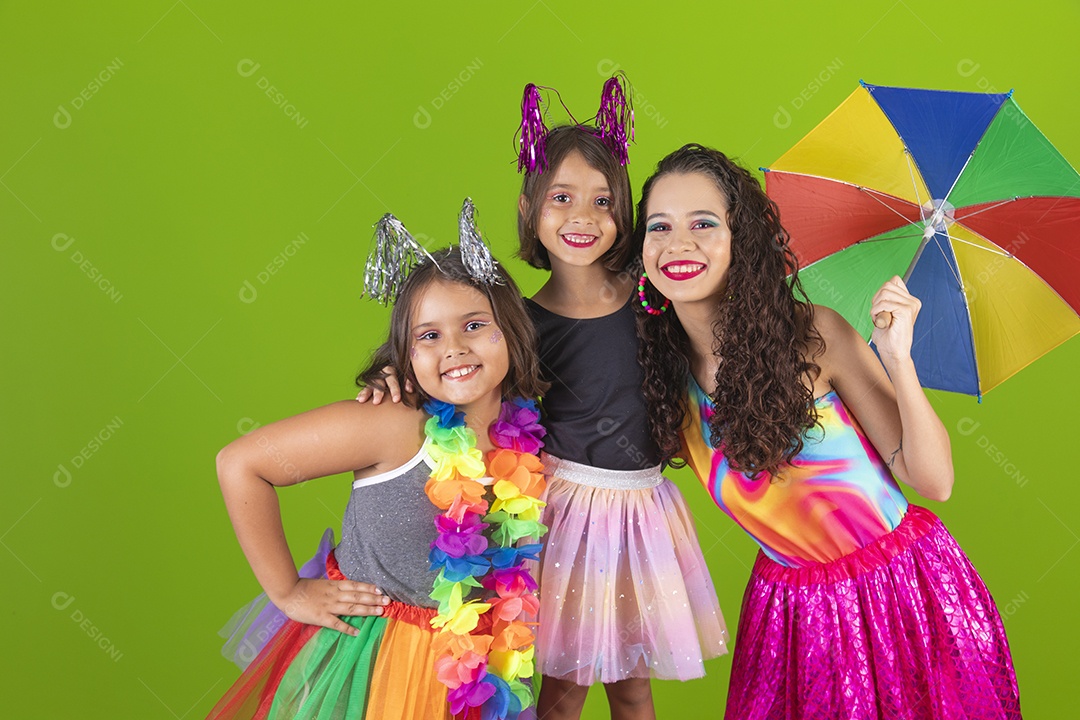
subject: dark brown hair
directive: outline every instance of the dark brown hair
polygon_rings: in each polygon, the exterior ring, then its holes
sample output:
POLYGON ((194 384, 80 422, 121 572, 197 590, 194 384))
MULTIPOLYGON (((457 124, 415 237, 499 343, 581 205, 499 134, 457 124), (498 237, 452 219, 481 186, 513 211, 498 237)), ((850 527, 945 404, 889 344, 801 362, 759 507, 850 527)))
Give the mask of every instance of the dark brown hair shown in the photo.
POLYGON ((623 271, 634 259, 631 233, 633 229, 633 209, 630 183, 627 169, 621 165, 593 128, 579 125, 564 125, 552 129, 546 137, 545 153, 547 160, 546 172, 525 173, 521 193, 526 198, 527 208, 526 213, 518 212, 519 257, 533 267, 551 270, 549 254, 540 241, 536 229, 548 189, 561 163, 575 151, 580 152, 588 165, 604 175, 611 193, 611 209, 617 232, 615 243, 600 259, 607 269, 617 272, 623 271))
MULTIPOLYGON (((669 175, 701 173, 714 181, 724 198, 731 235, 731 260, 726 299, 721 301, 713 328, 715 354, 722 359, 715 376, 716 389, 710 397, 716 409, 709 422, 713 446, 721 447, 732 469, 748 473, 773 473, 802 450, 802 433, 818 424, 811 387, 821 368, 812 361, 824 350, 824 342, 813 325, 814 311, 798 280, 798 264, 775 206, 752 175, 721 152, 695 144, 689 144, 663 158, 643 187, 634 237, 636 250, 640 257, 646 231, 647 205, 652 187, 659 178, 669 175)), ((635 302, 640 342, 639 357, 645 372, 644 394, 648 403, 651 429, 666 461, 680 451, 679 431, 688 416, 687 382, 690 369, 690 342, 674 311, 657 316, 647 315, 635 302)), ((647 289, 650 305, 659 306, 664 300, 650 284, 647 289)))
POLYGON ((436 282, 451 282, 469 286, 484 295, 491 304, 495 320, 505 339, 509 355, 509 368, 501 387, 504 400, 518 397, 535 398, 546 392, 547 384, 541 379, 535 331, 517 286, 500 265, 495 266, 502 284, 486 284, 471 277, 465 267, 457 248, 448 248, 431 253, 433 259, 425 259, 409 275, 391 312, 389 339, 375 351, 367 368, 356 377, 356 385, 363 387, 369 385, 385 388, 386 367, 392 367, 400 380, 409 379, 415 388, 415 399, 403 395, 403 401, 411 407, 418 407, 429 399, 417 382, 412 367, 410 350, 413 340, 410 327, 414 306, 425 290, 436 282))

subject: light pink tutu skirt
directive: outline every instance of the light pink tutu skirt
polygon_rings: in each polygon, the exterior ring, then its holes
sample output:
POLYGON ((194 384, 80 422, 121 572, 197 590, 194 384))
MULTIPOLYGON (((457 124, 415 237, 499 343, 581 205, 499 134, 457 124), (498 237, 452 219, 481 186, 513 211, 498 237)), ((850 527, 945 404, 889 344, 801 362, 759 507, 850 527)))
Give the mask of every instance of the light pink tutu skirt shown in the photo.
POLYGON ((582 685, 616 682, 630 678, 690 679, 704 676, 703 661, 727 653, 728 635, 688 508, 676 486, 660 474, 658 467, 639 471, 610 471, 561 460, 545 454, 543 459, 548 480, 543 521, 549 529, 540 561, 540 609, 536 645, 540 673, 582 685))

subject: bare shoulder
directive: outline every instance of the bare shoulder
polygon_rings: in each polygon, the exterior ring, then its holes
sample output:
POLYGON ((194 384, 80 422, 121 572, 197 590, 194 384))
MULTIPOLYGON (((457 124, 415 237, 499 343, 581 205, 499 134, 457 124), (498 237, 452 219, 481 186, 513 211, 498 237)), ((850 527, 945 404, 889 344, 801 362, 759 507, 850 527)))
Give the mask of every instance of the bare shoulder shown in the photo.
POLYGON ((394 467, 403 463, 413 456, 423 443, 423 425, 428 421, 428 413, 417 407, 412 409, 403 403, 382 403, 375 405, 368 403, 358 403, 354 400, 343 400, 343 404, 350 406, 348 412, 356 413, 360 407, 359 423, 367 429, 374 429, 370 434, 377 434, 382 437, 382 444, 388 457, 378 464, 394 467))
POLYGON ((344 400, 325 406, 339 416, 335 419, 350 433, 362 434, 367 438, 377 438, 379 445, 385 448, 390 457, 384 460, 392 462, 400 452, 408 452, 410 456, 416 452, 418 439, 423 437, 423 426, 428 416, 422 409, 407 406, 403 403, 385 402, 375 405, 371 403, 360 403, 354 400, 344 400))
POLYGON ((351 418, 367 422, 376 421, 396 428, 403 424, 407 424, 421 417, 426 417, 426 413, 418 407, 410 407, 402 402, 384 402, 377 405, 371 402, 361 403, 352 398, 335 402, 316 410, 333 409, 344 418, 351 418))
POLYGON ((815 309, 814 321, 815 327, 825 343, 826 350, 816 361, 822 369, 821 375, 848 403, 851 397, 863 397, 871 390, 891 397, 892 386, 879 359, 867 341, 846 319, 833 309, 818 305, 815 309))
POLYGON ((844 341, 855 330, 838 312, 831 308, 823 305, 814 305, 814 327, 826 342, 832 339, 844 341))
MULTIPOLYGON (((344 401, 360 408, 362 419, 358 418, 358 424, 370 429, 381 438, 379 451, 372 456, 376 458, 373 463, 365 468, 355 468, 357 477, 380 473, 403 465, 413 457, 422 445, 424 440, 424 426, 428 418, 428 414, 418 408, 411 408, 403 403, 383 403, 376 405, 351 401, 344 401)), ((356 413, 355 408, 350 408, 348 412, 356 413)))
POLYGON ((317 477, 371 468, 391 468, 406 462, 420 447, 426 414, 421 410, 394 403, 384 403, 377 406, 352 400, 343 400, 310 410, 258 428, 233 442, 219 454, 218 465, 239 465, 254 472, 276 485, 287 485, 317 477))
POLYGON ((867 343, 846 319, 831 307, 816 305, 814 309, 813 324, 816 331, 820 336, 825 345, 824 359, 826 363, 835 358, 849 355, 853 352, 857 352, 867 343))
POLYGON ((316 434, 323 432, 349 434, 380 434, 395 435, 412 427, 425 415, 421 410, 409 407, 401 403, 361 403, 354 400, 341 400, 300 414, 282 421, 284 423, 293 423, 316 434))
MULTIPOLYGON (((864 340, 843 316, 830 307, 815 304, 813 318, 813 329, 821 339, 824 346, 823 352, 820 348, 808 349, 808 353, 821 370, 817 384, 822 383, 827 384, 830 389, 837 389, 837 377, 847 374, 853 361, 858 362, 866 352, 873 355, 868 349, 864 340)), ((815 395, 820 395, 825 391, 825 387, 815 388, 815 395)))

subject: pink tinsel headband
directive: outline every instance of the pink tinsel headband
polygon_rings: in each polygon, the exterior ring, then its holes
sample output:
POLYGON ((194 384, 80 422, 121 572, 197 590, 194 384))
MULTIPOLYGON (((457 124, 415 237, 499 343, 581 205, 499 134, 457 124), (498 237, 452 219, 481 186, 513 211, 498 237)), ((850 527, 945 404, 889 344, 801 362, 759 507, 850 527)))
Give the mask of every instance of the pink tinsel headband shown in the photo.
MULTIPOLYGON (((634 114, 632 104, 624 91, 624 84, 628 86, 625 75, 608 78, 603 87, 600 107, 594 119, 596 133, 623 167, 629 163, 628 147, 634 136, 634 114)), ((548 129, 544 123, 542 106, 541 86, 530 83, 525 86, 521 108, 522 116, 519 132, 518 170, 530 173, 537 172, 544 173, 547 169, 546 144, 548 129)), ((559 96, 560 104, 566 107, 559 96)))

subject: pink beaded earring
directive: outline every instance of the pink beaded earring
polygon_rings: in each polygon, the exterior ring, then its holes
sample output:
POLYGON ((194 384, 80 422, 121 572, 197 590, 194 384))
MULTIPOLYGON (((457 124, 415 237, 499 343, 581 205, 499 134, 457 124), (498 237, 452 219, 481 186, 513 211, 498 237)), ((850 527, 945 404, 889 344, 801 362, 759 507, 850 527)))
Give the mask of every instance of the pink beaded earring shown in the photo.
POLYGON ((660 315, 668 309, 670 303, 669 299, 665 298, 663 305, 658 309, 649 305, 645 291, 645 285, 647 278, 647 273, 643 272, 637 287, 641 305, 648 314, 653 315, 660 315))

